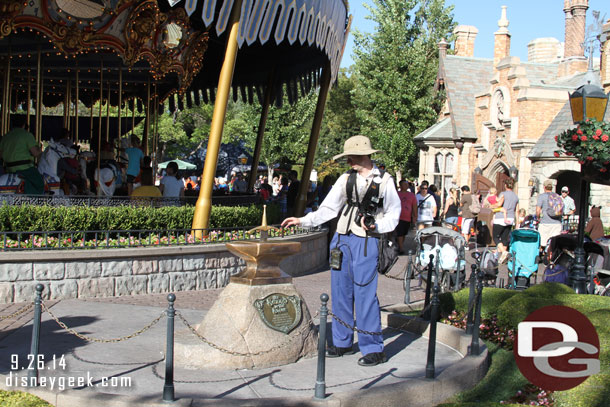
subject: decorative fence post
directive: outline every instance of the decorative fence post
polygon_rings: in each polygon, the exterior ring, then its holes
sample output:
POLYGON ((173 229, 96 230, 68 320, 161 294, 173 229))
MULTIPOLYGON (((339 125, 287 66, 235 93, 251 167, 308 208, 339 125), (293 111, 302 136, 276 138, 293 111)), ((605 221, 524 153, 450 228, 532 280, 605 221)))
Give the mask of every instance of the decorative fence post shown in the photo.
MULTIPOLYGON (((430 296, 432 281, 432 275, 434 268, 433 259, 434 261, 434 255, 430 254, 429 258, 428 271, 426 282, 425 300, 424 307, 424 311, 426 310, 430 303, 430 296)), ((424 320, 427 317, 423 316, 424 320)))
POLYGON ((407 267, 405 271, 405 279, 404 286, 405 292, 404 303, 409 305, 410 301, 410 294, 411 280, 413 277, 413 260, 414 252, 411 248, 408 251, 408 260, 407 267))
POLYGON ((480 270, 477 274, 477 294, 473 329, 472 338, 470 349, 470 355, 479 355, 480 351, 479 342, 479 329, 481 318, 482 295, 483 287, 483 274, 480 270))
POLYGON ((36 294, 34 304, 34 314, 33 321, 31 345, 29 358, 33 358, 31 360, 32 369, 28 369, 28 386, 32 386, 34 387, 38 385, 38 363, 39 344, 42 307, 41 308, 42 300, 42 292, 45 287, 41 284, 37 284, 35 288, 36 290, 36 294))
POLYGON ((326 386, 325 381, 325 364, 326 342, 326 331, 328 311, 327 304, 329 298, 328 294, 324 293, 320 296, 321 301, 319 331, 318 352, 317 375, 315 387, 315 392, 314 399, 324 399, 326 386))
POLYGON ((467 321, 466 328, 466 334, 472 334, 474 324, 473 320, 474 316, 475 298, 476 284, 476 270, 477 266, 473 263, 471 266, 470 285, 468 307, 467 321))
POLYGON ((433 296, 431 304, 431 310, 430 327, 428 351, 426 369, 426 378, 434 378, 435 374, 435 349, 436 341, 437 321, 439 317, 440 305, 439 295, 440 289, 438 282, 438 275, 433 290, 433 296))
POLYGON ((167 315, 167 331, 166 354, 166 358, 165 381, 163 391, 163 401, 173 402, 175 400, 174 393, 174 371, 173 367, 174 351, 174 319, 175 313, 174 304, 176 297, 172 292, 167 297, 168 302, 167 315))

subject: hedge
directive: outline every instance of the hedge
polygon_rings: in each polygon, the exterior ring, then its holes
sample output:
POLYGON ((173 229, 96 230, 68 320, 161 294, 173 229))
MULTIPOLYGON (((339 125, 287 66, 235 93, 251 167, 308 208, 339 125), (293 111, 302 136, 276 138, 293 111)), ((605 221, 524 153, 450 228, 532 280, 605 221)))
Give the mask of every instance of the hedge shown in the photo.
MULTIPOLYGON (((130 206, 102 207, 73 206, 69 207, 39 206, 12 206, 4 204, 0 208, 0 232, 25 231, 70 231, 103 230, 144 230, 167 229, 191 229, 194 212, 194 207, 190 206, 176 207, 171 206, 158 208, 130 206)), ((262 205, 252 205, 241 207, 212 207, 210 219, 210 228, 225 228, 248 227, 261 224, 262 214, 262 205)), ((277 205, 268 205, 267 210, 268 224, 280 223, 280 213, 277 205)))
MULTIPOLYGON (((591 295, 579 295, 565 285, 554 283, 546 283, 533 286, 522 292, 493 288, 484 288, 482 312, 483 316, 497 315, 498 323, 508 327, 516 329, 518 323, 522 321, 530 312, 547 305, 564 305, 575 309, 585 314, 596 328, 600 341, 600 356, 601 372, 588 378, 585 382, 574 388, 566 391, 559 391, 554 393, 555 407, 600 407, 607 406, 610 399, 610 326, 608 322, 610 318, 610 298, 591 295)), ((440 296, 442 310, 448 310, 453 306, 456 311, 467 312, 468 288, 456 293, 446 293, 440 296)), ((459 403, 445 405, 465 406, 469 404, 459 403)), ((462 401, 471 401, 464 397, 456 397, 462 401)))

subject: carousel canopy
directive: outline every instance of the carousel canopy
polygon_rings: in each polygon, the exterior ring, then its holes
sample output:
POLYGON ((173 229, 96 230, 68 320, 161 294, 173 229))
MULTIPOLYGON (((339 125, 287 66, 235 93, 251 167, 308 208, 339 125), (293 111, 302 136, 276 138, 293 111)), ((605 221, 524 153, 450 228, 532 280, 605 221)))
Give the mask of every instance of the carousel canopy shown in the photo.
MULTIPOLYGON (((106 0, 6 0, 7 5, 0 22, 0 68, 6 73, 2 85, 10 90, 10 108, 36 98, 36 82, 40 55, 42 98, 45 106, 54 106, 64 101, 67 93, 74 102, 78 90, 78 97, 87 107, 101 98, 117 106, 120 92, 122 102, 138 98, 146 101, 150 84, 151 99, 156 94, 160 102, 174 93, 192 95, 194 102, 213 100, 223 58, 230 13, 234 0, 106 0)), ((276 98, 280 97, 284 83, 289 99, 293 100, 316 84, 322 67, 330 61, 333 80, 338 70, 348 30, 347 3, 341 0, 243 0, 239 32, 239 50, 234 78, 234 95, 251 102, 255 94, 261 96, 263 89, 269 82, 271 72, 275 72, 276 98)))

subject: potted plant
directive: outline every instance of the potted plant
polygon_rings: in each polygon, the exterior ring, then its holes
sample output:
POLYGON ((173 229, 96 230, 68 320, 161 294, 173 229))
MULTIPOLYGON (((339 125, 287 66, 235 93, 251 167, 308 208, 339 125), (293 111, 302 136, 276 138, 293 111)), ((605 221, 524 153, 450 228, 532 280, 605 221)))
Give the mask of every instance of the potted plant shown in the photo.
POLYGON ((554 152, 555 157, 568 156, 576 158, 581 165, 583 177, 591 182, 610 185, 610 122, 601 122, 594 119, 588 119, 579 124, 575 127, 567 130, 555 137, 557 145, 560 149, 554 152))

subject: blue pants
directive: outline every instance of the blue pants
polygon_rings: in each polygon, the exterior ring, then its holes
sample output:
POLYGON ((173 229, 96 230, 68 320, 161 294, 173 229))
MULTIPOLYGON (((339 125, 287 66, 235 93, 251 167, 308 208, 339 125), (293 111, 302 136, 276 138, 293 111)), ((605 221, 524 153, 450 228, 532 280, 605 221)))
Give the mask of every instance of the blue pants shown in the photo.
MULTIPOLYGON (((376 294, 378 274, 376 270, 378 255, 378 239, 370 237, 366 239, 352 234, 340 236, 339 247, 343 254, 341 270, 331 270, 332 312, 339 318, 350 325, 354 325, 354 310, 356 315, 355 325, 358 329, 373 332, 381 332, 381 327, 379 301, 376 294), (364 256, 365 239, 366 241, 367 257, 364 256)), ((383 351, 383 335, 370 335, 358 333, 358 339, 360 351, 364 355, 371 353, 383 351)), ((333 319, 332 326, 333 344, 338 347, 350 347, 353 343, 353 331, 333 319)), ((331 243, 331 249, 337 248, 338 235, 336 232, 331 243)))

